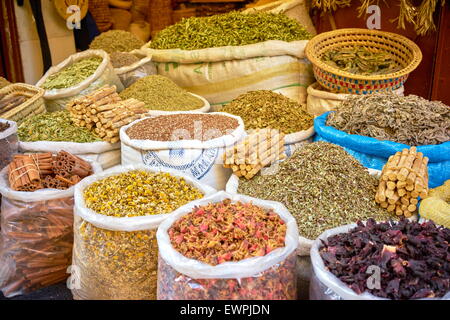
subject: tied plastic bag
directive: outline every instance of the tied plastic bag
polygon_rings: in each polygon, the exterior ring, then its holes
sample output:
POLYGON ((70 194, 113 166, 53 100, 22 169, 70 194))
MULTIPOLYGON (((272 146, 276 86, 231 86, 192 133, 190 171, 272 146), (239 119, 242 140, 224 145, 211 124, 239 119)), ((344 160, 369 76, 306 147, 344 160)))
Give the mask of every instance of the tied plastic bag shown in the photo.
POLYGON ((156 277, 158 257, 158 249, 156 239, 156 230, 162 221, 168 218, 172 214, 166 214, 132 217, 115 217, 99 214, 86 207, 83 194, 85 189, 96 181, 101 180, 107 177, 134 170, 142 170, 156 172, 167 172, 174 176, 183 178, 206 195, 213 194, 215 190, 200 183, 190 176, 171 170, 156 170, 140 165, 135 166, 118 167, 87 178, 77 185, 75 192, 75 210, 74 233, 73 264, 75 280, 79 281, 79 287, 75 286, 71 288, 75 300, 125 299, 129 300, 156 299, 156 277))
MULTIPOLYGON (((322 241, 324 241, 331 236, 342 233, 345 233, 356 227, 356 223, 355 223, 328 230, 322 233, 313 243, 310 254, 313 268, 313 274, 310 285, 310 300, 388 300, 383 298, 375 296, 367 292, 360 294, 359 295, 334 275, 326 269, 325 265, 319 253, 319 249, 322 245, 322 241)), ((437 300, 450 300, 450 291, 443 297, 435 299, 437 300)))
MULTIPOLYGON (((144 119, 137 120, 130 124, 121 128, 120 132, 122 159, 122 165, 137 164, 144 164, 151 168, 172 169, 187 173, 193 176, 201 182, 206 184, 218 190, 222 190, 231 174, 231 169, 224 168, 222 159, 225 149, 233 145, 245 135, 245 131, 243 122, 241 118, 227 113, 218 112, 213 114, 224 115, 236 119, 240 125, 232 132, 221 137, 205 141, 201 141, 195 138, 191 140, 163 141, 140 140, 130 139, 126 132, 131 127, 144 119)), ((199 114, 194 112, 176 112, 176 114, 199 114)))
POLYGON ((49 76, 58 72, 77 61, 92 57, 101 57, 102 61, 96 71, 90 76, 76 85, 65 89, 56 89, 46 90, 44 96, 48 112, 56 111, 64 109, 68 102, 81 96, 86 95, 106 85, 116 85, 118 93, 123 90, 123 86, 119 78, 115 73, 108 54, 102 50, 87 50, 82 52, 72 55, 56 66, 50 68, 36 84, 37 87, 41 87, 49 76))
POLYGON ((128 88, 139 79, 147 76, 156 74, 157 72, 156 68, 152 60, 151 56, 148 56, 144 50, 134 50, 130 52, 141 60, 131 65, 119 68, 115 68, 114 70, 121 82, 124 88, 128 88))
POLYGON ((160 254, 158 272, 158 299, 167 300, 176 300, 249 299, 256 300, 265 299, 292 300, 296 298, 296 257, 295 252, 298 242, 298 232, 295 220, 288 211, 281 203, 262 200, 240 195, 233 195, 222 191, 208 197, 194 201, 174 211, 172 215, 162 223, 158 229, 157 236, 159 250, 160 254), (175 221, 188 214, 196 207, 225 200, 230 198, 233 202, 240 201, 246 203, 250 202, 266 209, 272 209, 285 221, 287 228, 284 247, 275 249, 265 256, 248 258, 237 262, 227 262, 213 266, 184 256, 174 249, 169 238, 168 231, 175 221))
MULTIPOLYGON (((62 281, 68 276, 67 269, 71 264, 73 237, 73 203, 74 186, 66 190, 43 189, 32 192, 13 191, 9 186, 8 175, 8 168, 4 168, 0 174, 0 192, 3 196, 1 209, 0 268, 0 289, 6 297, 10 297, 30 292, 62 281)), ((89 161, 95 173, 101 172, 101 168, 97 163, 89 161)))

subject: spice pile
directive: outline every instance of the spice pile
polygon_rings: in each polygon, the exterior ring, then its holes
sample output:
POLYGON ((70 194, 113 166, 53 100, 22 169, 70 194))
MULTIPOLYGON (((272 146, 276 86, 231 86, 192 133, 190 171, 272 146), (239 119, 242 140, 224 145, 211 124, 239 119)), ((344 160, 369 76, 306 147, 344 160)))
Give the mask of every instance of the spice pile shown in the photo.
POLYGON ((64 190, 73 186, 87 176, 92 175, 92 168, 90 164, 84 160, 76 156, 64 151, 60 151, 55 157, 50 153, 33 154, 25 155, 15 155, 8 168, 8 177, 11 189, 16 191, 33 192, 40 189, 48 188, 64 190))
POLYGON ((397 66, 395 61, 389 53, 384 51, 376 51, 363 47, 355 47, 351 48, 342 48, 338 50, 333 49, 326 52, 324 54, 320 59, 331 66, 353 74, 366 75, 374 75, 387 74, 399 71, 402 67, 397 66))
POLYGON ((204 106, 204 102, 200 99, 192 95, 183 89, 176 85, 173 81, 166 77, 159 75, 152 75, 141 78, 120 93, 120 98, 125 99, 134 98, 144 102, 146 108, 152 110, 175 111, 187 111, 199 109, 204 106))
POLYGON ((5 131, 10 128, 10 123, 6 122, 0 122, 0 133, 5 131))
POLYGON ((112 64, 114 68, 120 68, 131 65, 139 61, 139 58, 132 54, 127 52, 114 52, 110 54, 111 64, 112 64))
POLYGON ((450 140, 450 107, 438 101, 430 101, 414 95, 402 97, 395 94, 376 94, 374 95, 353 95, 338 105, 336 111, 329 114, 326 124, 347 133, 372 137, 381 140, 388 140, 412 146, 441 144, 450 140))
POLYGON ((222 108, 221 111, 230 113, 239 116, 243 119, 246 129, 251 129, 268 128, 277 129, 285 134, 289 134, 300 131, 310 129, 313 125, 313 117, 307 113, 306 108, 293 100, 280 94, 267 90, 261 90, 257 91, 251 91, 239 96, 230 103, 222 108))
POLYGON ((280 134, 278 130, 262 129, 251 133, 244 139, 225 151, 223 158, 224 167, 232 169, 234 174, 239 177, 245 177, 246 179, 250 179, 258 173, 263 168, 275 162, 285 158, 284 134, 280 134))
POLYGON ((397 223, 388 222, 380 223, 370 220, 365 224, 358 222, 358 226, 348 232, 332 236, 323 242, 323 246, 319 250, 321 256, 327 269, 358 294, 368 292, 379 297, 393 299, 413 299, 443 297, 450 289, 450 263, 448 259, 448 254, 450 239, 450 229, 437 227, 431 222, 421 223, 413 222, 403 219, 397 223), (370 266, 378 266, 381 270, 380 280, 382 285, 380 289, 367 287, 368 278, 373 275, 364 271, 370 266))
POLYGON ((382 171, 379 187, 375 196, 375 201, 389 212, 394 212, 398 215, 403 215, 410 218, 416 210, 418 202, 418 197, 425 198, 428 192, 428 172, 427 168, 428 158, 423 156, 422 152, 417 152, 415 146, 397 153, 389 158, 382 171))
POLYGON ((76 85, 80 83, 89 77, 93 75, 98 68, 102 62, 102 57, 92 57, 79 60, 57 72, 48 76, 44 83, 41 86, 42 88, 47 90, 56 89, 62 89, 71 87, 76 85))
POLYGON ((126 132, 130 139, 142 140, 165 141, 190 140, 195 140, 206 141, 214 139, 230 133, 238 127, 238 121, 234 118, 218 114, 174 114, 172 115, 164 115, 145 119, 128 128, 126 132))
POLYGON ((110 30, 102 33, 94 39, 90 45, 90 49, 101 49, 105 51, 110 54, 116 52, 129 52, 135 49, 141 48, 145 44, 143 42, 131 33, 127 31, 119 30, 110 30))
POLYGON ((122 100, 116 92, 116 87, 105 86, 87 95, 74 100, 67 105, 67 109, 70 113, 74 124, 80 127, 85 127, 90 131, 96 134, 104 141, 112 143, 116 143, 120 140, 119 135, 120 128, 142 117, 143 114, 147 112, 143 103, 135 99, 122 100))
POLYGON ((79 143, 89 143, 98 141, 102 141, 99 137, 85 128, 75 126, 71 118, 70 114, 67 110, 57 111, 58 112, 46 113, 32 116, 26 119, 18 128, 18 133, 20 140, 25 142, 46 141, 67 141, 79 143))
POLYGON ((158 33, 150 44, 151 48, 158 49, 178 49, 191 50, 227 46, 239 46, 271 40, 293 41, 310 39, 311 35, 307 32, 305 28, 296 21, 288 17, 284 14, 278 14, 262 12, 258 12, 253 14, 246 14, 234 11, 228 13, 206 17, 190 17, 166 28, 158 33))
POLYGON ((6 94, 4 95, 0 94, 0 114, 6 113, 6 112, 11 110, 27 101, 29 97, 21 93, 15 92, 12 93, 7 95, 6 94))
POLYGON ((429 190, 428 197, 422 200, 420 206, 419 211, 421 218, 432 220, 436 223, 445 227, 450 228, 450 178, 442 185, 433 189, 429 190))
POLYGON ((378 206, 375 202, 375 192, 378 185, 378 179, 369 175, 368 171, 342 148, 336 145, 324 142, 317 142, 308 145, 295 152, 293 156, 280 164, 279 169, 275 174, 267 175, 258 175, 250 180, 240 180, 238 189, 239 193, 267 200, 279 201, 284 204, 296 219, 300 235, 309 239, 314 239, 327 229, 370 218, 374 218, 378 221, 384 221, 393 217, 386 210, 378 206))

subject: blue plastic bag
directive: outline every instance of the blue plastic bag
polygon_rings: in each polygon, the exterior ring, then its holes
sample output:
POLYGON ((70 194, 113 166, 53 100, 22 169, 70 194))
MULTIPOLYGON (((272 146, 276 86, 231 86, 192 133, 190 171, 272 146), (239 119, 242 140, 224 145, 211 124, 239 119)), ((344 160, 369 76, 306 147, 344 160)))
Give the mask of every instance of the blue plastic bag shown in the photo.
MULTIPOLYGON (((315 141, 325 141, 336 144, 343 148, 350 154, 362 163, 366 167, 381 170, 384 165, 390 156, 405 148, 410 148, 410 146, 403 144, 385 140, 379 140, 371 137, 349 134, 326 125, 326 120, 330 111, 314 119, 314 126, 316 133, 315 141)), ((429 178, 429 187, 432 188, 442 185, 446 180, 450 179, 450 142, 446 142, 438 145, 426 145, 417 147, 417 151, 422 153, 429 158, 428 168, 429 178)))

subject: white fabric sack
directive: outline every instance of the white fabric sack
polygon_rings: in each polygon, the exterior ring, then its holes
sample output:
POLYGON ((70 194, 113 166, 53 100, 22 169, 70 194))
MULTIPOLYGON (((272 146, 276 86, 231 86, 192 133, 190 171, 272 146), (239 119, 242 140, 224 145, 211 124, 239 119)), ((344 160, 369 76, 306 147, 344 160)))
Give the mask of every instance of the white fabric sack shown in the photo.
MULTIPOLYGON (((232 146, 245 135, 245 130, 242 118, 225 113, 218 112, 213 114, 221 114, 238 120, 239 125, 233 132, 224 136, 206 141, 196 140, 160 141, 140 140, 134 140, 129 138, 126 132, 130 127, 145 119, 139 119, 128 125, 121 128, 120 132, 122 161, 122 165, 139 164, 144 164, 152 168, 166 168, 188 173, 193 176, 201 182, 210 186, 218 190, 224 189, 226 183, 231 174, 231 169, 223 167, 223 154, 226 148, 232 146)), ((177 114, 184 113, 192 113, 190 112, 177 112, 177 114)))
POLYGON ((130 52, 141 60, 133 64, 119 68, 115 68, 114 71, 119 78, 124 88, 127 88, 141 78, 158 73, 152 60, 151 56, 148 56, 144 50, 137 49, 130 52))
POLYGON ((259 43, 240 46, 230 46, 192 50, 171 49, 167 50, 149 49, 150 43, 143 46, 155 63, 159 74, 169 77, 177 84, 188 91, 205 97, 211 104, 213 111, 217 111, 220 107, 230 102, 241 94, 254 90, 270 90, 281 93, 290 98, 301 103, 306 103, 306 89, 314 80, 311 63, 306 59, 304 51, 308 40, 304 40, 288 42, 276 40, 272 40, 259 43))
MULTIPOLYGON (((325 231, 313 242, 310 253, 314 275, 312 278, 310 290, 310 299, 313 300, 390 300, 375 296, 367 292, 360 294, 356 293, 344 283, 330 272, 326 268, 322 259, 320 256, 319 249, 322 245, 321 240, 325 240, 329 237, 338 234, 347 232, 357 226, 356 223, 354 223, 325 231)), ((435 299, 437 300, 450 300, 450 291, 444 297, 435 299)), ((430 300, 428 299, 417 299, 420 300, 430 300)))
MULTIPOLYGON (((192 93, 188 93, 202 100, 203 102, 203 106, 200 108, 188 111, 184 111, 184 112, 189 113, 207 113, 209 112, 211 107, 208 101, 204 98, 198 95, 192 93)), ((149 115, 154 116, 163 115, 172 114, 176 111, 153 110, 149 110, 148 113, 149 115)))
MULTIPOLYGON (((315 116, 319 116, 329 111, 335 110, 336 106, 352 94, 334 93, 330 92, 323 89, 317 81, 307 88, 307 110, 311 115, 315 116)), ((404 90, 404 86, 392 91, 398 95, 403 96, 404 90)))
POLYGON ((289 255, 295 251, 298 241, 298 230, 295 220, 286 208, 280 202, 267 201, 241 195, 231 194, 222 191, 202 199, 194 201, 174 211, 169 218, 162 222, 157 232, 157 238, 160 257, 175 270, 194 279, 231 279, 252 277, 285 260, 289 255), (212 202, 219 202, 226 199, 229 199, 246 203, 251 202, 256 205, 266 209, 273 209, 286 223, 287 228, 285 240, 285 246, 274 250, 265 256, 248 258, 238 262, 227 262, 214 266, 193 259, 187 258, 174 249, 169 238, 168 231, 175 221, 190 213, 195 207, 205 205, 212 202))
POLYGON ((64 142, 54 141, 45 141, 27 142, 19 141, 19 150, 23 153, 31 153, 46 152, 57 153, 62 150, 66 151, 70 153, 99 163, 103 169, 107 169, 120 163, 120 143, 112 144, 104 141, 100 141, 88 143, 64 142))
POLYGON ((115 73, 111 63, 109 55, 104 50, 87 50, 82 52, 71 55, 65 60, 56 66, 50 68, 36 84, 37 87, 41 87, 49 76, 60 71, 73 63, 86 58, 97 56, 102 58, 103 60, 95 72, 90 76, 75 86, 63 89, 56 89, 46 90, 44 96, 45 102, 47 107, 47 111, 51 112, 64 109, 69 101, 90 93, 105 85, 116 85, 118 93, 123 90, 123 86, 119 78, 115 73))

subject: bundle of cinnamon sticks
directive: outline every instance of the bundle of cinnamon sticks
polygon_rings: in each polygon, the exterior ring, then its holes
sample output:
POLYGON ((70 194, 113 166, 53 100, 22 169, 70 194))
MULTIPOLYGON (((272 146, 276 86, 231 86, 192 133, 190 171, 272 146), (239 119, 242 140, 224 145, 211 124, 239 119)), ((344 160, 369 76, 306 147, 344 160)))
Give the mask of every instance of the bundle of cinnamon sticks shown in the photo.
POLYGON ((73 122, 78 126, 87 128, 96 134, 103 140, 111 143, 115 143, 119 141, 119 132, 120 128, 140 118, 149 111, 145 107, 145 103, 139 101, 135 99, 122 100, 117 93, 115 86, 105 86, 88 95, 70 102, 67 107, 71 114, 73 122))
POLYGON ((259 129, 253 131, 244 139, 233 147, 226 150, 223 159, 225 168, 231 168, 234 174, 240 177, 245 177, 246 179, 250 179, 258 173, 263 168, 277 161, 285 158, 284 135, 277 130, 267 129, 259 129))
POLYGON ((390 212, 395 212, 398 216, 403 215, 406 217, 410 217, 417 211, 418 197, 425 198, 428 193, 428 171, 427 166, 429 158, 423 156, 423 153, 417 151, 416 146, 409 149, 404 149, 389 158, 382 171, 380 183, 374 200, 390 212))
POLYGON ((2 114, 6 112, 11 110, 20 105, 29 99, 29 97, 23 94, 19 93, 11 93, 13 94, 5 95, 0 95, 0 114, 2 114))
POLYGON ((64 190, 76 184, 84 178, 92 173, 92 168, 90 164, 84 160, 65 151, 62 151, 55 155, 48 153, 21 155, 15 155, 12 161, 9 165, 8 170, 10 187, 16 191, 33 192, 40 189, 47 188, 51 188, 64 190))

